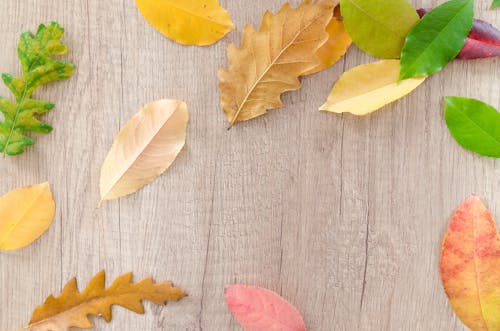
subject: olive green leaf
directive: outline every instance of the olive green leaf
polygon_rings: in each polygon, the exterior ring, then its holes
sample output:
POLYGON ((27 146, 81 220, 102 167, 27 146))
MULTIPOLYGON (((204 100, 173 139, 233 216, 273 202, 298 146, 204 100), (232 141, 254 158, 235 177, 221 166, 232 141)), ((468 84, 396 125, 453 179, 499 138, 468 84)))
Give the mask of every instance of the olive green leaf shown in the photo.
POLYGON ((491 9, 494 9, 500 7, 500 0, 494 0, 492 4, 491 9))
POLYGON ((0 97, 0 110, 4 116, 4 122, 0 121, 0 151, 7 155, 17 155, 24 152, 25 147, 33 145, 36 141, 25 135, 26 132, 47 133, 53 131, 51 126, 38 120, 35 116, 45 113, 54 108, 53 103, 31 99, 33 92, 42 85, 50 82, 67 79, 73 74, 75 67, 72 63, 55 60, 53 56, 65 54, 68 48, 60 42, 64 32, 63 28, 55 21, 47 25, 40 25, 35 36, 30 32, 22 32, 18 45, 18 55, 22 68, 22 77, 17 77, 4 73, 1 78, 15 97, 15 102, 5 98, 0 97))
POLYGON ((406 39, 401 56, 401 61, 400 80, 433 74, 441 70, 458 55, 464 44, 473 24, 473 0, 451 0, 435 8, 425 15, 415 27, 411 30, 406 39))
POLYGON ((341 0, 341 13, 344 20, 344 26, 356 45, 364 51, 374 56, 381 58, 399 58, 407 34, 418 21, 419 17, 412 5, 406 0, 341 0))
POLYGON ((460 97, 445 97, 445 119, 448 127, 452 135, 461 146, 482 155, 493 157, 500 158, 500 113, 493 107, 479 100, 460 97))

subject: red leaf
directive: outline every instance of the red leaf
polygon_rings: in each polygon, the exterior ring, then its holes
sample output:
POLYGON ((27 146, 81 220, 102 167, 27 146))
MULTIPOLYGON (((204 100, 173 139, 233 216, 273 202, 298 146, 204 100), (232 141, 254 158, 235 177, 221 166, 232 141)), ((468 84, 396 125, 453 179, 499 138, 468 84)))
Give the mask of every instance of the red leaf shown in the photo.
POLYGON ((266 289, 257 287, 241 285, 236 284, 228 287, 225 292, 225 298, 228 306, 234 316, 246 331, 307 331, 302 317, 297 309, 276 293, 266 289))
MULTIPOLYGON (((481 20, 475 19, 473 25, 472 29, 461 51, 457 57, 459 59, 467 60, 472 59, 486 58, 500 56, 500 31, 487 22, 481 20)), ((431 9, 422 8, 417 10, 418 14, 422 17, 431 9)))

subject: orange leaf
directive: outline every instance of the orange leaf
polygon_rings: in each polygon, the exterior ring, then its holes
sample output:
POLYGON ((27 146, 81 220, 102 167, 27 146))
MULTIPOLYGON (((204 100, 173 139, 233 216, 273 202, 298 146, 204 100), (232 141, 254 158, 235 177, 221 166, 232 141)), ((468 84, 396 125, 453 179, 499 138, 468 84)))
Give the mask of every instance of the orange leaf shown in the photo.
POLYGON ((74 278, 67 283, 59 297, 49 296, 43 305, 36 308, 30 322, 24 328, 33 331, 66 331, 73 327, 88 329, 93 327, 87 315, 102 316, 106 322, 110 322, 112 318, 111 305, 119 305, 136 313, 144 314, 143 300, 148 300, 160 305, 168 301, 177 301, 187 295, 178 288, 172 286, 171 282, 153 283, 151 278, 144 279, 137 283, 131 283, 133 273, 127 273, 118 277, 109 288, 105 289, 105 274, 102 270, 91 279, 86 289, 82 293, 78 291, 76 279, 74 278))
POLYGON ((443 285, 452 307, 462 322, 474 331, 485 330, 489 331, 500 330, 500 240, 495 223, 492 216, 477 196, 471 196, 460 206, 451 219, 442 247, 440 266, 441 277, 443 285))

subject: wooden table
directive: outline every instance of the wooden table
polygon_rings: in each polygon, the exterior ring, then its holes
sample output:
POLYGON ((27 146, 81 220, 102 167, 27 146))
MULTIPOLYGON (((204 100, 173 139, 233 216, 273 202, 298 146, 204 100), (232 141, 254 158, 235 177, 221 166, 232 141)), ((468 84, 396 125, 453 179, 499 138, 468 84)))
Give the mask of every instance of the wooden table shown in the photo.
MULTIPOLYGON (((456 61, 409 96, 369 116, 335 115, 316 111, 343 70, 375 60, 353 46, 346 57, 332 68, 303 80, 303 88, 283 96, 285 107, 226 131, 227 122, 220 108, 216 74, 219 67, 226 66, 226 46, 231 42, 239 43, 243 26, 248 22, 257 26, 265 9, 277 10, 283 1, 220 0, 230 12, 238 30, 210 48, 184 47, 164 38, 141 17, 132 0, 1 0, 0 5, 1 38, 0 72, 20 73, 15 49, 20 32, 35 29, 39 23, 57 19, 66 29, 64 40, 72 50, 66 57, 77 64, 79 70, 70 80, 41 89, 36 96, 56 102, 56 109, 42 118, 56 127, 51 135, 36 135, 37 144, 21 156, 0 160, 1 194, 18 187, 50 180, 57 205, 56 217, 49 231, 31 246, 14 252, 0 252, 0 331, 16 330, 28 321, 34 308, 51 293, 58 294, 70 277, 77 276, 81 289, 96 272, 105 269, 110 281, 124 272, 133 271, 137 279, 151 275, 157 280, 171 280, 189 293, 188 298, 164 307, 146 303, 146 314, 140 316, 116 307, 111 325, 96 318, 96 330, 201 330, 212 331, 241 330, 226 308, 223 295, 225 286, 237 282, 262 286, 278 292, 301 310, 310 330, 443 330, 466 330, 451 310, 440 283, 438 268, 441 241, 452 211, 471 193, 480 195, 496 218, 500 219, 500 160, 478 156, 457 146, 443 120, 443 96, 456 95, 478 98, 500 107, 500 60, 456 61), (100 167, 119 128, 144 104, 160 98, 186 99, 191 113, 187 145, 171 169, 153 183, 131 197, 106 203, 97 210, 100 167)), ((476 1, 476 15, 500 28, 500 10, 489 11, 490 0, 476 1)), ((441 1, 412 1, 415 6, 435 6, 441 1)), ((0 95, 7 96, 9 91, 2 85, 0 95)))

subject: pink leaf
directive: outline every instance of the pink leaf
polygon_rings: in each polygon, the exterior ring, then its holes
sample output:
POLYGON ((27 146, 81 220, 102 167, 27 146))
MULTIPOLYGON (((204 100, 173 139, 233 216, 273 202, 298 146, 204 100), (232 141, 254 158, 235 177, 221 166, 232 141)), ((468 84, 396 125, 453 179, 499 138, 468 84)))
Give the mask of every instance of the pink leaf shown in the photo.
POLYGON ((225 292, 225 298, 228 306, 234 316, 246 331, 307 331, 302 317, 297 309, 276 293, 266 289, 257 287, 241 285, 236 284, 228 287, 225 292))
MULTIPOLYGON (((457 57, 459 59, 467 60, 472 59, 486 58, 500 56, 500 31, 487 22, 481 20, 475 19, 473 25, 472 29, 461 51, 457 57)), ((422 8, 417 10, 418 14, 422 17, 431 9, 422 8)))

